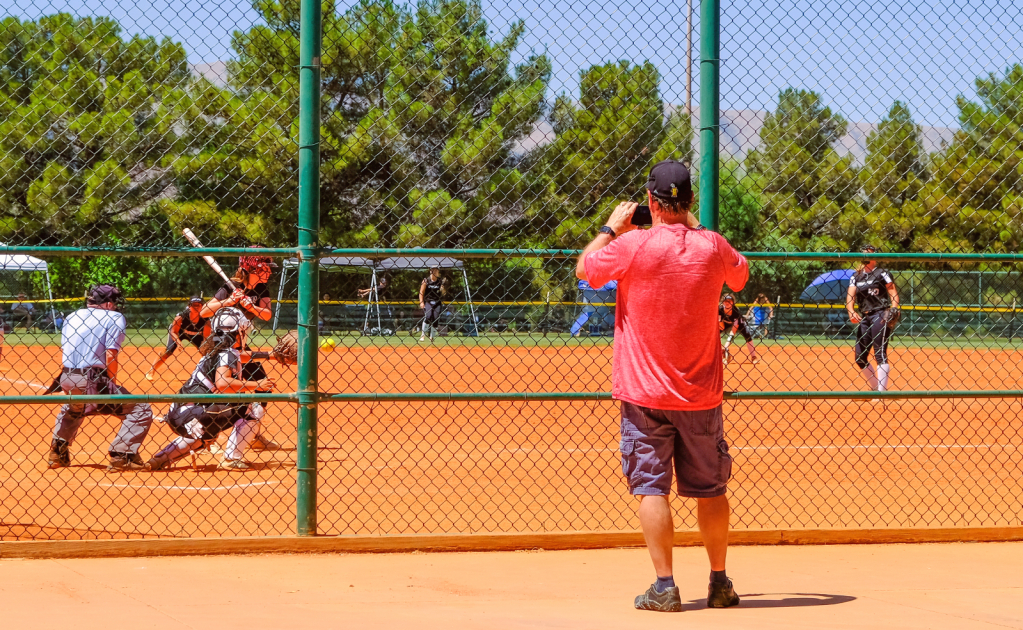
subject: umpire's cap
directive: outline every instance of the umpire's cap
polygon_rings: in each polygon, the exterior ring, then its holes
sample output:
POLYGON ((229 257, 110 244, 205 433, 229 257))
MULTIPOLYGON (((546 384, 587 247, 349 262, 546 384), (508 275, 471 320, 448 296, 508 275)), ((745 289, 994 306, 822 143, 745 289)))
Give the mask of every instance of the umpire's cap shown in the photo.
POLYGON ((654 197, 666 200, 680 200, 690 198, 692 193, 690 172, 684 164, 671 159, 667 159, 657 164, 651 169, 646 187, 654 197))
POLYGON ((113 285, 107 284, 102 284, 98 285, 92 285, 87 292, 86 301, 87 305, 99 305, 109 303, 113 303, 119 309, 124 303, 123 295, 119 288, 113 285))

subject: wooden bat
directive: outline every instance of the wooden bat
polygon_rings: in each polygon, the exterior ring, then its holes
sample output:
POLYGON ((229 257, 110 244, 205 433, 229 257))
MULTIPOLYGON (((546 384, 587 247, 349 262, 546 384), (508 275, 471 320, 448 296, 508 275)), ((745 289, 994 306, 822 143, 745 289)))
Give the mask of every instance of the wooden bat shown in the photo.
MULTIPOLYGON (((210 267, 225 280, 232 293, 236 288, 232 281, 222 269, 218 263, 210 256, 203 256, 203 258, 210 267)), ((183 234, 185 237, 194 247, 201 248, 202 244, 199 240, 189 228, 183 228, 183 234)))

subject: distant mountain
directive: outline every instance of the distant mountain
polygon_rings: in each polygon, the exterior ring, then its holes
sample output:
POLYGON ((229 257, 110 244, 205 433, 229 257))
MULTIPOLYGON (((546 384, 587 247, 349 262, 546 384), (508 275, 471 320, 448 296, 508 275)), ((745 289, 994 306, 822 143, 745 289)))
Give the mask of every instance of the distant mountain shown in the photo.
MULTIPOLYGON (((768 112, 760 110, 723 110, 720 124, 720 145, 722 154, 742 161, 751 150, 758 148, 760 141, 759 134, 768 112)), ((877 123, 856 122, 848 124, 848 133, 840 138, 834 147, 840 156, 852 155, 858 166, 863 164, 867 150, 867 138, 877 127, 877 123)), ((956 128, 922 126, 922 135, 925 152, 936 152, 952 141, 956 128)), ((521 141, 516 148, 516 153, 523 153, 553 140, 554 132, 548 121, 540 121, 526 138, 521 141)), ((697 109, 694 113, 694 127, 698 127, 698 119, 699 113, 697 109)), ((698 139, 694 137, 694 146, 698 152, 698 139)), ((669 105, 669 111, 675 107, 669 105)))
MULTIPOLYGON (((758 147, 760 142, 759 134, 768 112, 760 110, 723 110, 720 124, 720 146, 723 155, 742 160, 752 150, 758 147)), ((841 156, 852 155, 857 165, 862 165, 866 156, 868 135, 878 127, 876 123, 854 122, 848 124, 848 132, 837 141, 834 148, 841 156)), ((551 142, 554 138, 553 128, 548 121, 544 120, 536 124, 531 133, 514 147, 514 153, 521 155, 537 147, 551 142)), ((937 151, 951 142, 957 129, 945 127, 922 126, 922 132, 924 148, 928 153, 937 151)), ((228 75, 226 61, 216 61, 211 63, 190 64, 191 70, 195 75, 204 77, 218 87, 227 87, 228 75)), ((698 127, 699 110, 694 111, 694 127, 698 127)), ((669 104, 666 108, 669 113, 679 107, 669 104)), ((698 138, 694 138, 694 146, 698 154, 698 138)))

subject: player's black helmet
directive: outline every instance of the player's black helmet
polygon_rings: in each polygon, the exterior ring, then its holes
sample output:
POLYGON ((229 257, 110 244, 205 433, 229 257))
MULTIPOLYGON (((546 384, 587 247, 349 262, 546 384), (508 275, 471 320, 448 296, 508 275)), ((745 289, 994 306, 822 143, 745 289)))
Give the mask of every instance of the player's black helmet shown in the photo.
POLYGON ((121 311, 125 302, 123 295, 120 289, 113 285, 107 284, 91 285, 86 294, 86 301, 87 305, 99 305, 109 303, 114 303, 116 311, 121 311))

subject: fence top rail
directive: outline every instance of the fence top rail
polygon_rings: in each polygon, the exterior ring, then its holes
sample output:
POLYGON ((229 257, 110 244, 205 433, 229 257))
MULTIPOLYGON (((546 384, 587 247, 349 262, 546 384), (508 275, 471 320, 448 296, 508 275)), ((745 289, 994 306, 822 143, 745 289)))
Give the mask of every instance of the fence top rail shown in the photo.
MULTIPOLYGON (((73 247, 59 246, 9 245, 0 247, 0 255, 36 255, 56 257, 81 256, 126 256, 181 257, 258 255, 274 257, 297 257, 309 260, 327 257, 355 257, 376 258, 447 257, 467 259, 476 258, 534 258, 563 259, 576 258, 582 251, 577 249, 500 249, 414 248, 382 248, 314 249, 295 247, 272 248, 266 247, 213 247, 191 248, 147 247, 73 247)), ((950 262, 1023 262, 1023 253, 878 253, 869 255, 870 259, 893 261, 950 262)), ((750 260, 828 261, 865 260, 864 254, 857 252, 763 252, 742 252, 750 260)))
MULTIPOLYGON (((580 254, 582 250, 572 249, 489 249, 399 248, 356 248, 330 250, 327 255, 341 257, 345 256, 370 258, 379 257, 442 257, 465 258, 574 258, 580 254)), ((890 260, 934 261, 941 262, 950 261, 1023 262, 1023 253, 878 253, 869 255, 869 259, 890 260)), ((743 252, 743 255, 752 260, 792 260, 815 261, 846 260, 862 261, 866 258, 863 253, 857 252, 743 252)))

